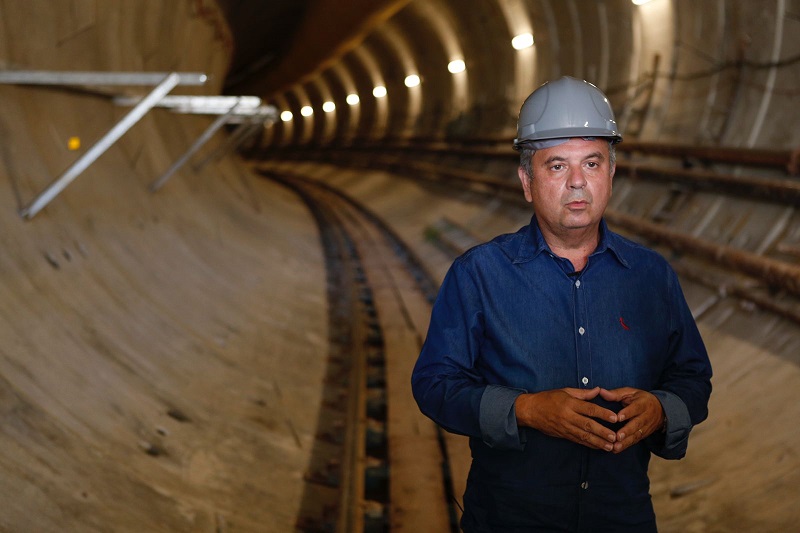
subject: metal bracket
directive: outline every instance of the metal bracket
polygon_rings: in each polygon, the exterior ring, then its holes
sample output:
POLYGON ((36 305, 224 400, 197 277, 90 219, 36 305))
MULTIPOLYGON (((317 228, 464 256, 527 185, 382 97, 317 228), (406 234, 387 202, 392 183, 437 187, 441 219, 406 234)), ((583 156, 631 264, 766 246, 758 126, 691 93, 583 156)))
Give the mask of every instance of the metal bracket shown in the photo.
POLYGON ((31 219, 85 170, 165 96, 177 85, 203 85, 207 80, 207 75, 200 73, 127 73, 81 72, 27 71, 0 71, 0 84, 53 85, 155 85, 154 89, 143 99, 105 135, 59 177, 50 184, 28 205, 19 210, 19 214, 26 219, 31 219))
POLYGON ((192 167, 196 171, 202 170, 209 162, 219 160, 229 153, 237 149, 248 139, 254 135, 262 128, 263 121, 241 122, 223 143, 199 162, 192 167))
MULTIPOLYGON (((277 111, 274 106, 262 105, 260 98, 252 96, 179 96, 166 96, 158 105, 180 113, 220 115, 179 159, 160 177, 149 186, 150 192, 156 192, 206 143, 210 140, 217 131, 226 124, 233 123, 239 124, 236 130, 223 145, 194 167, 197 171, 213 158, 223 156, 244 140, 245 134, 252 134, 254 126, 259 128, 266 120, 277 120, 277 111)), ((121 105, 132 105, 137 99, 125 98, 118 98, 114 101, 121 105)))
POLYGON ((236 110, 239 105, 238 98, 237 102, 228 109, 226 113, 218 117, 203 133, 183 155, 159 178, 152 183, 149 188, 151 192, 155 192, 159 190, 173 174, 183 166, 191 157, 195 153, 223 126, 227 123, 236 110))
POLYGON ((171 73, 156 86, 152 92, 133 109, 104 136, 58 178, 54 181, 27 206, 20 209, 20 214, 23 218, 31 219, 98 158, 126 132, 146 114, 159 100, 176 86, 180 80, 180 76, 175 73, 171 73))

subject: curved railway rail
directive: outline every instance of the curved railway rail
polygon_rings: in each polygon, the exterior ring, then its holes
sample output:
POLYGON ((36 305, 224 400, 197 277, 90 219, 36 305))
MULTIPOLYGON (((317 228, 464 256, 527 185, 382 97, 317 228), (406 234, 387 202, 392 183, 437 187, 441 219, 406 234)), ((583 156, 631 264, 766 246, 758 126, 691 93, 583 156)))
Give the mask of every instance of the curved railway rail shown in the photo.
POLYGON ((296 529, 308 533, 453 531, 457 520, 444 439, 439 429, 419 413, 410 392, 410 375, 425 334, 435 287, 417 259, 379 218, 351 199, 324 185, 297 175, 262 171, 262 175, 289 187, 307 204, 319 227, 326 260, 329 310, 329 356, 324 396, 310 468, 305 477, 306 488, 296 529))

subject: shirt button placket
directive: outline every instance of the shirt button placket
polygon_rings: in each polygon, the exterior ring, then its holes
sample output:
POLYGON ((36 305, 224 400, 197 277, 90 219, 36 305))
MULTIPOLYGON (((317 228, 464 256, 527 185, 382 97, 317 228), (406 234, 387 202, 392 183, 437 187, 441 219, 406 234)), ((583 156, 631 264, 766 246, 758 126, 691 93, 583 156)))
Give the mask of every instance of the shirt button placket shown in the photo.
POLYGON ((573 295, 575 308, 575 317, 578 335, 576 360, 579 380, 582 387, 588 388, 591 374, 589 347, 586 325, 586 321, 584 300, 585 292, 585 286, 580 279, 574 281, 573 295))

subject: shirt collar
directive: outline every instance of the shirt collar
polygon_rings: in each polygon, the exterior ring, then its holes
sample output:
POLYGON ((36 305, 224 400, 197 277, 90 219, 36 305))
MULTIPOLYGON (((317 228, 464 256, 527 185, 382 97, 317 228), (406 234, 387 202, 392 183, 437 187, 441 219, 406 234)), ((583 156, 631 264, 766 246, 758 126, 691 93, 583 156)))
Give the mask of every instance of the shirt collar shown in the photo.
MULTIPOLYGON (((542 234, 535 215, 532 216, 530 224, 524 233, 518 249, 512 263, 520 263, 532 260, 543 252, 552 253, 542 234)), ((625 258, 622 250, 623 241, 619 236, 608 230, 605 219, 601 219, 599 231, 600 231, 600 238, 597 247, 590 257, 610 251, 620 264, 627 268, 630 268, 628 261, 625 258)))

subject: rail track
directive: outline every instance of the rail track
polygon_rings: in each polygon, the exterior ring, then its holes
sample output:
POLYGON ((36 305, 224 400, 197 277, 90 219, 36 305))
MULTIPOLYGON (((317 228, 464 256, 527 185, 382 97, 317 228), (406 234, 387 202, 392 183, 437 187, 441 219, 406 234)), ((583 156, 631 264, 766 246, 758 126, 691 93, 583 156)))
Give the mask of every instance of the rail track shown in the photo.
POLYGON ((324 398, 311 465, 305 477, 306 488, 297 525, 298 531, 311 532, 454 531, 457 518, 449 475, 446 444, 438 428, 418 412, 410 391, 410 375, 425 334, 435 287, 419 262, 390 229, 364 207, 323 184, 298 176, 265 171, 261 174, 294 190, 308 206, 318 225, 325 254, 328 287, 330 348, 324 398))

